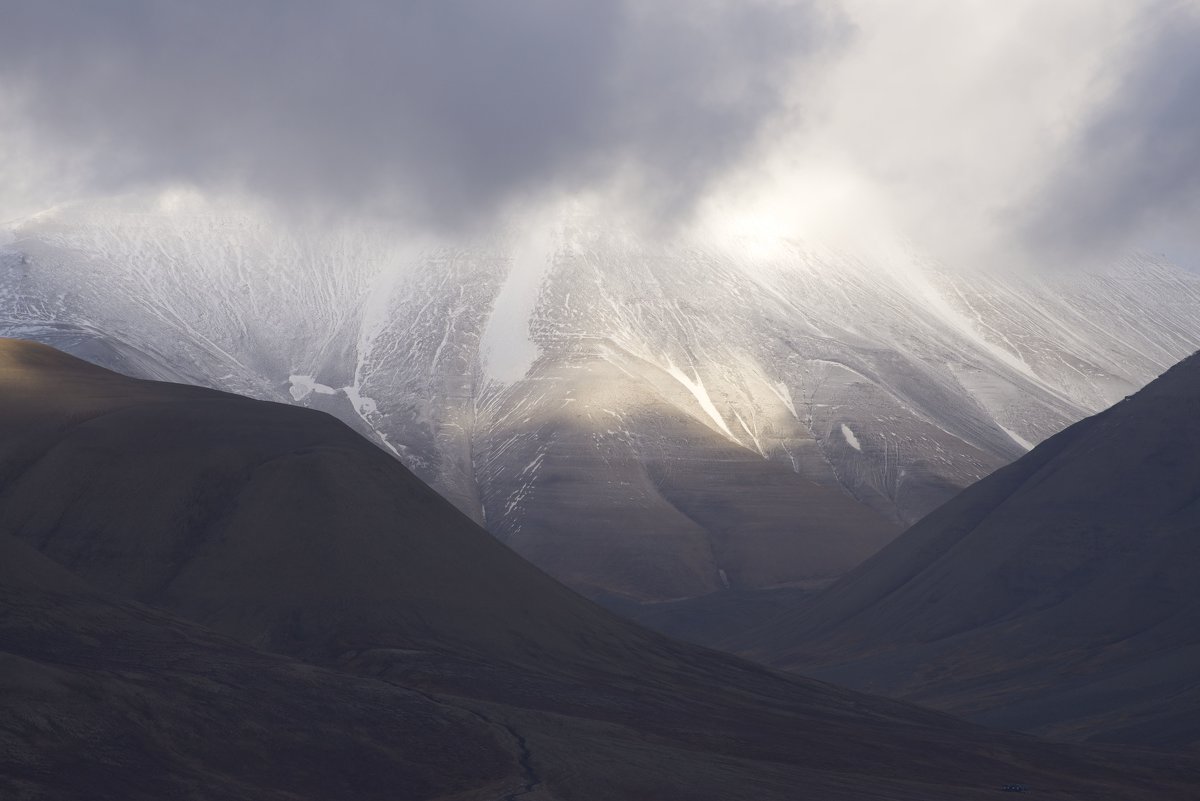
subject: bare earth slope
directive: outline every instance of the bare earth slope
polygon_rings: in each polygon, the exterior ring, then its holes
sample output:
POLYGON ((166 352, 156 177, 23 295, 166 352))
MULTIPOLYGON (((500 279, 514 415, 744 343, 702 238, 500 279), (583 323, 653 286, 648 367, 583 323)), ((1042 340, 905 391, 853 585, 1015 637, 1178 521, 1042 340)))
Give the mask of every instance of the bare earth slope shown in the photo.
POLYGON ((732 645, 774 664, 928 704, 989 723, 1076 738, 1167 745, 1200 744, 1200 414, 1200 356, 1191 356, 1127 400, 1052 437, 1023 458, 974 485, 911 528, 894 543, 812 601, 734 638, 732 645))
POLYGON ((1008 780, 1037 786, 1042 797, 1064 799, 1189 798, 1198 766, 1188 759, 1066 746, 985 730, 936 713, 770 672, 731 657, 666 640, 620 621, 552 581, 476 527, 399 465, 336 421, 317 413, 199 389, 127 380, 36 344, 0 342, 0 684, 0 790, 17 798, 197 798, 662 799, 781 799, 810 794, 833 799, 986 799, 1008 780))

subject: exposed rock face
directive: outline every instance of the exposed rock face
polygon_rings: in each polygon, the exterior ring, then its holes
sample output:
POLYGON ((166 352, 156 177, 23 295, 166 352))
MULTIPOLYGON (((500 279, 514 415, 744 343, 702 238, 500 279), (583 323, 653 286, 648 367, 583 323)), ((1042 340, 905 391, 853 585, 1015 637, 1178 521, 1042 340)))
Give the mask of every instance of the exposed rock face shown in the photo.
POLYGON ((1200 280, 1169 266, 1134 260, 1093 276, 1075 273, 1036 278, 949 272, 902 251, 860 257, 789 242, 772 247, 651 246, 586 221, 567 221, 544 236, 521 236, 460 247, 403 245, 376 231, 328 233, 286 231, 255 214, 225 212, 196 198, 171 198, 68 206, 18 224, 0 259, 0 331, 40 339, 126 373, 210 386, 330 411, 390 451, 470 516, 548 570, 589 594, 658 601, 732 588, 827 582, 870 554, 912 521, 1062 427, 1121 398, 1200 344, 1200 280))
POLYGON ((934 705, 988 723, 1063 736, 1153 745, 1194 746, 1200 742, 1200 697, 1195 682, 1200 663, 1200 357, 1186 359, 1130 399, 1062 431, 1013 464, 985 478, 922 520, 881 552, 813 600, 735 639, 735 645, 775 664, 934 705))

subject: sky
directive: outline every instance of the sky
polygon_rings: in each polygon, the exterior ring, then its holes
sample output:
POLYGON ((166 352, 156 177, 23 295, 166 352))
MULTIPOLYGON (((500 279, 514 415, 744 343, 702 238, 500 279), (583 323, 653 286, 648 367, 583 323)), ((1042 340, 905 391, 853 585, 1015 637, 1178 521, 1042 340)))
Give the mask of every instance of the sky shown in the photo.
POLYGON ((872 235, 902 238, 949 262, 1050 267, 1103 260, 1127 251, 1158 253, 1200 270, 1200 0, 641 0, 347 0, 337 3, 308 0, 7 0, 0 44, 0 219, 12 219, 68 200, 184 186, 208 193, 253 197, 302 219, 367 219, 453 235, 544 217, 547 208, 578 202, 653 237, 694 230, 731 241, 800 237, 835 243, 872 235))

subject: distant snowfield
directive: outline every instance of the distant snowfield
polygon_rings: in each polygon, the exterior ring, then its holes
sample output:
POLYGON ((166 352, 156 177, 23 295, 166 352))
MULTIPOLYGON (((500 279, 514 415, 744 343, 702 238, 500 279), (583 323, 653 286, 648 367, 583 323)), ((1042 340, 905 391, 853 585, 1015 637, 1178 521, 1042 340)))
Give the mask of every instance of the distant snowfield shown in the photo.
MULTIPOLYGON (((490 241, 418 246, 378 230, 288 231, 257 215, 191 196, 168 203, 133 198, 58 207, 0 233, 0 333, 44 340, 128 373, 209 386, 332 412, 394 454, 476 520, 520 549, 570 478, 572 496, 593 497, 607 509, 651 510, 681 501, 655 497, 665 482, 691 480, 703 495, 720 470, 690 470, 691 454, 732 446, 771 467, 844 492, 887 518, 912 521, 962 487, 1020 455, 1060 428, 1118 401, 1200 346, 1200 279, 1170 264, 1134 256, 1091 273, 975 273, 942 267, 908 248, 849 254, 803 242, 775 241, 768 247, 646 243, 579 215, 490 241), (651 462, 660 471, 639 484, 621 473, 651 462)), ((713 588, 740 581, 735 568, 715 562, 708 568, 713 588)))

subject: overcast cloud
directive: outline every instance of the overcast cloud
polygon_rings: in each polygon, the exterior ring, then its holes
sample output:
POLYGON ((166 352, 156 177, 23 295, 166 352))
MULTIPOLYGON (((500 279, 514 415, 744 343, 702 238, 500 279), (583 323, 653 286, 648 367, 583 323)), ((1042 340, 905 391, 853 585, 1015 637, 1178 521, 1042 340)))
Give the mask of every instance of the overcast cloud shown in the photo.
POLYGON ((1169 2, 1151 4, 1147 12, 1130 30, 1127 53, 1117 55, 1119 68, 1110 96, 1095 109, 1065 158, 1048 172, 1031 207, 1019 217, 1025 238, 1033 247, 1072 256, 1085 243, 1085 255, 1120 249, 1161 250, 1200 269, 1200 113, 1200 4, 1169 2))
POLYGON ((771 149, 752 161, 713 200, 706 227, 728 226, 735 233, 792 234, 842 245, 874 237, 907 243, 950 264, 1010 269, 1105 262, 1128 251, 1167 251, 1188 266, 1200 269, 1200 237, 1195 215, 1200 162, 1197 3, 1151 0, 1099 3, 1094 0, 905 0, 842 0, 853 34, 846 51, 823 68, 820 81, 809 83, 804 126, 774 132, 771 149))
POLYGON ((239 190, 291 207, 373 215, 448 230, 562 197, 595 196, 636 220, 678 220, 696 210, 706 232, 844 241, 880 234, 909 241, 951 263, 1035 264, 1106 259, 1123 250, 1161 250, 1199 269, 1200 0, 905 0, 439 0, 324 2, 309 0, 21 0, 7 3, 0 33, 0 212, 49 200, 185 182, 212 191, 239 190))
POLYGON ((0 34, 0 77, 8 102, 45 145, 86 164, 88 184, 106 191, 166 181, 241 187, 269 197, 417 217, 450 226, 493 212, 511 198, 619 185, 655 214, 685 210, 711 179, 743 157, 765 122, 782 109, 802 66, 834 50, 841 40, 837 18, 823 3, 770 0, 437 0, 330 2, 326 0, 73 0, 32 0, 7 4, 0 34))

